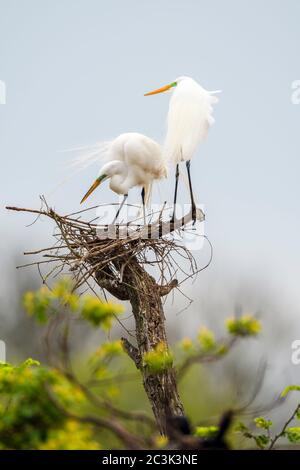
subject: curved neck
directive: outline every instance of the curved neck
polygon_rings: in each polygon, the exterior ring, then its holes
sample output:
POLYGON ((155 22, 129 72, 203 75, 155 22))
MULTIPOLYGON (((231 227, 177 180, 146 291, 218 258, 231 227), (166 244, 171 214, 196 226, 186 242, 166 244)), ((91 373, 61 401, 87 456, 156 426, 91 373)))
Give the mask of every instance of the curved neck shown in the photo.
POLYGON ((110 185, 110 189, 116 193, 119 194, 127 194, 129 190, 132 186, 132 179, 130 174, 128 174, 128 169, 124 162, 118 162, 118 168, 116 172, 111 176, 110 185))

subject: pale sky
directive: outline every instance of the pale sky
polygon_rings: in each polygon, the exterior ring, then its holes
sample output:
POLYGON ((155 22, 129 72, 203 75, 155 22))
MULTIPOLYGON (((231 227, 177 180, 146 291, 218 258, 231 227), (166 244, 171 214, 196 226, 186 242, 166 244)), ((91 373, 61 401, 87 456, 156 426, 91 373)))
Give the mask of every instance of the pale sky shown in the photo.
MULTIPOLYGON (((65 165, 71 156, 58 151, 67 148, 91 144, 130 131, 139 131, 159 141, 163 140, 169 94, 144 99, 143 92, 174 80, 179 75, 190 75, 206 88, 223 90, 214 114, 216 121, 205 144, 198 150, 192 163, 192 171, 197 198, 205 205, 207 234, 213 243, 215 252, 212 266, 202 274, 194 287, 187 287, 203 310, 223 308, 228 315, 237 302, 249 309, 259 309, 263 293, 276 305, 283 321, 290 317, 293 326, 285 349, 288 358, 290 341, 300 336, 300 261, 299 238, 300 230, 299 139, 300 105, 291 104, 292 83, 299 78, 300 4, 297 0, 225 0, 165 0, 111 0, 107 1, 87 0, 39 1, 0 0, 0 79, 7 83, 6 105, 0 105, 1 201, 1 247, 2 291, 8 282, 14 264, 13 253, 40 247, 49 239, 49 225, 45 222, 26 229, 32 218, 5 212, 5 204, 39 208, 39 194, 50 194, 67 173, 65 165), (243 295, 250 289, 252 296, 243 295)), ((48 202, 60 212, 79 210, 79 201, 95 175, 95 168, 90 168, 49 196, 48 202)), ((93 200, 117 200, 102 189, 93 200)))

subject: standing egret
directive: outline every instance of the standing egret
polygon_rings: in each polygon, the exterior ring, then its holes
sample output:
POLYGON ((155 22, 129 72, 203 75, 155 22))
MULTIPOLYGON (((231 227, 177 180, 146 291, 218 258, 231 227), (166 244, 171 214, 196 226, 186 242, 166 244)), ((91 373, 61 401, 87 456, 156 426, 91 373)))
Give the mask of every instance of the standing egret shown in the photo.
POLYGON ((192 78, 183 76, 178 78, 173 82, 156 90, 146 93, 145 96, 148 96, 168 91, 173 91, 169 106, 167 122, 167 131, 164 148, 164 153, 166 160, 172 161, 176 166, 176 175, 174 199, 174 208, 172 220, 174 221, 176 207, 179 172, 179 163, 185 160, 188 176, 193 221, 196 222, 196 207, 192 187, 190 171, 190 161, 198 145, 206 138, 209 128, 214 122, 212 115, 213 109, 212 105, 219 100, 213 95, 219 91, 207 91, 192 78))
POLYGON ((144 135, 137 133, 125 133, 120 135, 114 140, 106 144, 106 148, 104 157, 108 160, 102 167, 97 178, 82 199, 81 203, 85 201, 94 190, 105 180, 110 178, 110 189, 120 195, 125 195, 115 217, 113 223, 117 220, 119 214, 128 196, 129 190, 137 186, 141 186, 142 190, 141 194, 143 207, 144 221, 145 223, 145 206, 149 201, 151 193, 152 181, 161 179, 167 176, 167 170, 163 156, 162 148, 158 143, 144 135))

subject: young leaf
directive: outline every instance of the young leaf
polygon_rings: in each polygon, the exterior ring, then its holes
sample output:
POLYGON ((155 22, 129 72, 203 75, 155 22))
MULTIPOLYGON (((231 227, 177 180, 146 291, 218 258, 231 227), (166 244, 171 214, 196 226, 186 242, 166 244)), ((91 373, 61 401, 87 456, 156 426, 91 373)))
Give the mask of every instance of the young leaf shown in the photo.
POLYGON ((164 343, 159 343, 154 349, 144 354, 143 361, 144 365, 148 367, 151 373, 159 373, 171 367, 173 363, 173 354, 169 351, 164 343))
POLYGON ((268 430, 273 424, 271 420, 266 420, 266 419, 262 417, 258 417, 254 419, 254 421, 256 425, 256 427, 268 430))
POLYGON ((213 350, 215 348, 216 344, 214 333, 210 330, 203 326, 204 327, 201 327, 198 335, 198 339, 200 344, 203 351, 206 352, 213 350))
POLYGON ((288 439, 291 443, 296 443, 300 442, 300 427, 289 427, 285 432, 285 434, 288 439))
POLYGON ((245 314, 237 318, 233 317, 227 319, 226 324, 229 333, 235 336, 254 336, 258 334, 261 330, 261 324, 256 318, 249 314, 245 314))
POLYGON ((195 431, 195 436, 206 439, 210 439, 214 438, 218 434, 219 428, 218 426, 211 426, 203 427, 198 426, 195 431))

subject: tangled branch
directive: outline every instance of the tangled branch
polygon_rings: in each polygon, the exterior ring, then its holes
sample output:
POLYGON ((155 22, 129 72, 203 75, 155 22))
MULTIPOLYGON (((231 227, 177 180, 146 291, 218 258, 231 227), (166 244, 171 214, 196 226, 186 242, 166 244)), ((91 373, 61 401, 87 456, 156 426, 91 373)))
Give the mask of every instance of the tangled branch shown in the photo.
MULTIPOLYGON (((119 300, 129 300, 128 291, 123 276, 125 268, 133 269, 137 266, 147 267, 158 271, 158 285, 160 296, 165 296, 180 284, 174 276, 182 273, 185 280, 196 275, 200 270, 194 257, 188 249, 175 237, 191 220, 191 213, 171 223, 162 221, 161 216, 151 224, 131 231, 127 238, 124 234, 129 226, 116 226, 119 233, 119 238, 113 239, 107 237, 107 226, 99 225, 95 217, 89 220, 82 220, 83 213, 88 214, 96 207, 68 215, 60 215, 47 205, 46 199, 42 199, 44 207, 39 210, 8 206, 7 210, 30 213, 49 218, 55 223, 54 237, 56 241, 53 246, 32 251, 25 252, 24 255, 39 256, 38 260, 25 264, 19 267, 36 266, 44 284, 48 279, 66 271, 71 272, 75 281, 74 290, 93 280, 119 300), (187 263, 189 267, 187 276, 183 265, 187 263)), ((197 217, 199 221, 204 220, 204 214, 198 209, 197 217)))

